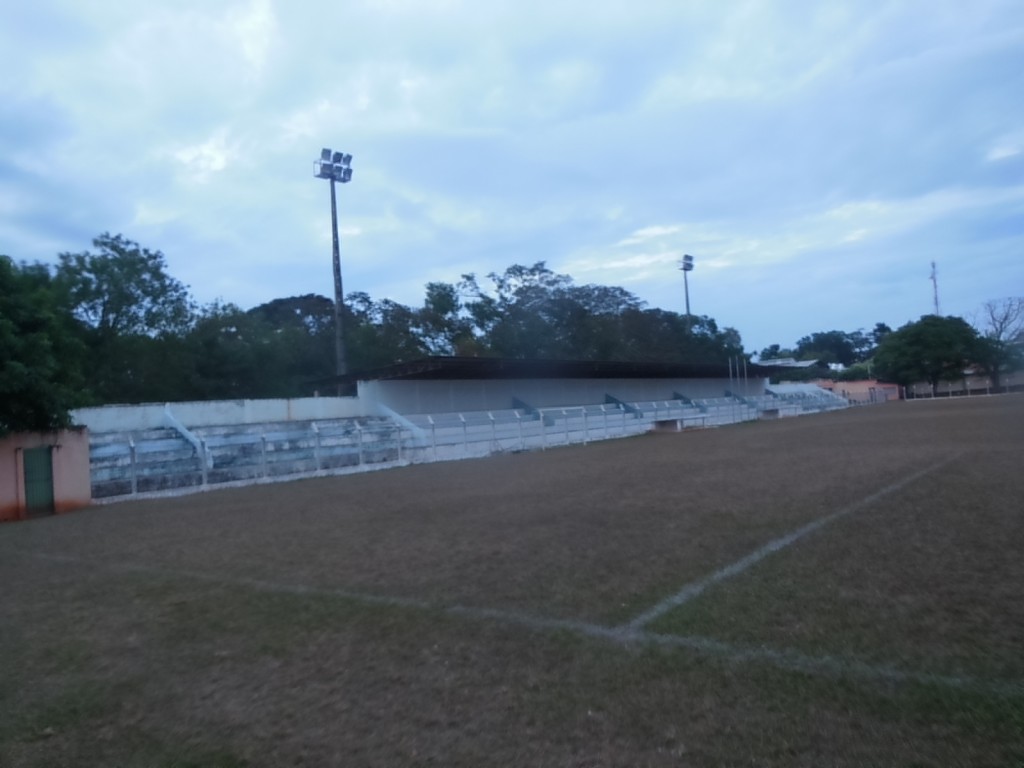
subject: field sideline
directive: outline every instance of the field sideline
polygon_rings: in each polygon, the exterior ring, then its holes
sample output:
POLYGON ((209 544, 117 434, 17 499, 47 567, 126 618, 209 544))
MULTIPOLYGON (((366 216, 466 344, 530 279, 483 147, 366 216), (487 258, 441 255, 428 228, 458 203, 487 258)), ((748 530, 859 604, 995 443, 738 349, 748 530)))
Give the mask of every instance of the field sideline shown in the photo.
POLYGON ((659 434, 551 450, 110 505, 67 516, 0 526, 0 766, 313 766, 1024 765, 1024 395, 900 403, 687 433, 659 434))

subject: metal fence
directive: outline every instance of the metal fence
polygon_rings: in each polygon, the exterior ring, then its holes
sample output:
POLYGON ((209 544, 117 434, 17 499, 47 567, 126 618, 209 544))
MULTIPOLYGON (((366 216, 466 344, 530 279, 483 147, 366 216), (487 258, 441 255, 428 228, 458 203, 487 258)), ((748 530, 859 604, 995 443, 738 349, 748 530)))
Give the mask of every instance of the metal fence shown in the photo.
POLYGON ((208 427, 182 433, 171 428, 124 433, 94 435, 90 450, 93 497, 97 500, 184 493, 214 488, 354 472, 411 464, 479 457, 500 453, 537 450, 631 436, 651 431, 712 427, 757 419, 779 407, 781 399, 755 403, 735 398, 718 398, 699 401, 677 400, 412 415, 404 417, 402 425, 391 419, 349 419, 242 426, 208 427))

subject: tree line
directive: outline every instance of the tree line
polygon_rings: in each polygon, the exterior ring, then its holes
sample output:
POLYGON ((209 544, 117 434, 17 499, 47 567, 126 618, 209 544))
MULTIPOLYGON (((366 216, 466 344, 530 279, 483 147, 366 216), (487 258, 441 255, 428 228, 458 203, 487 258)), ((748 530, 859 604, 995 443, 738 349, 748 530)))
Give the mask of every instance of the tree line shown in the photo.
MULTIPOLYGON (((57 264, 21 263, 0 255, 0 431, 52 428, 67 424, 67 409, 92 404, 299 396, 334 391, 330 382, 335 369, 333 300, 316 294, 278 298, 247 310, 222 300, 200 307, 183 284, 169 273, 165 256, 120 235, 103 234, 93 240, 93 250, 59 254, 57 264)), ((456 283, 428 282, 421 306, 411 306, 359 292, 347 294, 343 309, 349 371, 362 371, 432 355, 470 355, 514 358, 686 362, 721 361, 744 354, 739 332, 721 327, 709 316, 689 317, 650 307, 622 287, 579 284, 539 262, 485 275, 466 274, 456 283)))
POLYGON ((940 381, 962 381, 966 371, 972 370, 989 377, 994 389, 1000 389, 1004 374, 1024 366, 1024 297, 988 301, 982 306, 974 325, 957 316, 926 315, 895 330, 884 323, 877 323, 869 334, 861 330, 850 333, 839 331, 817 332, 802 338, 790 349, 774 344, 760 351, 759 360, 790 357, 800 360, 817 360, 821 365, 801 372, 787 372, 787 376, 807 379, 823 377, 850 381, 875 378, 907 386, 919 382, 927 382, 935 392, 940 381), (838 363, 834 371, 828 367, 838 363))
MULTIPOLYGON (((120 235, 103 234, 93 240, 93 250, 59 254, 57 265, 18 262, 0 254, 0 432, 56 428, 68 424, 68 409, 94 404, 298 396, 334 391, 334 301, 316 294, 278 298, 249 309, 220 301, 200 307, 184 284, 169 274, 165 257, 120 235)), ((740 334, 707 316, 688 316, 651 307, 621 287, 577 283, 539 262, 485 275, 465 274, 457 283, 428 282, 421 306, 410 306, 358 292, 347 294, 343 310, 349 371, 363 371, 433 355, 461 355, 532 359, 606 360, 673 363, 722 362, 745 355, 740 334)), ((807 376, 878 377, 902 383, 956 378, 971 363, 995 377, 1017 364, 1024 299, 987 303, 987 323, 981 333, 959 318, 928 316, 895 331, 880 322, 870 331, 810 333, 788 349, 775 344, 761 351, 760 358, 789 357, 846 365, 844 373, 829 374, 827 367, 807 372, 807 376)))

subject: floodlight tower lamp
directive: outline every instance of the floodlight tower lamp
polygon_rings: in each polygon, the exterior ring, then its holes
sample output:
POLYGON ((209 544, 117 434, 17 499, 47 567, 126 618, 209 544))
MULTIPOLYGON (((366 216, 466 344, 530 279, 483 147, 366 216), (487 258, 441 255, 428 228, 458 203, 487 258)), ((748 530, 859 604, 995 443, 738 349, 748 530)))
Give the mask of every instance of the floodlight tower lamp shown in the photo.
POLYGON ((687 318, 689 319, 691 315, 688 288, 688 272, 694 270, 694 257, 686 253, 682 258, 679 269, 683 271, 684 277, 685 305, 687 318))
MULTIPOLYGON (((339 379, 347 373, 347 369, 343 319, 343 293, 340 257, 340 246, 338 230, 335 182, 348 183, 352 179, 351 155, 333 151, 328 148, 322 148, 319 159, 315 163, 315 177, 329 180, 330 184, 331 204, 333 269, 335 300, 334 304, 336 373, 339 379)), ((341 394, 341 384, 339 380, 338 393, 341 394)))

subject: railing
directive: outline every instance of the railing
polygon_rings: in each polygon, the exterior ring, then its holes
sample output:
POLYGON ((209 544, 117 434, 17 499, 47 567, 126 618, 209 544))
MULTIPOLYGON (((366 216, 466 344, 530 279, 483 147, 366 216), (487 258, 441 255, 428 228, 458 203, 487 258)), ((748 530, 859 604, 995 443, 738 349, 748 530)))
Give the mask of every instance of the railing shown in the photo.
MULTIPOLYGON (((233 427, 196 429, 197 449, 179 437, 170 440, 166 435, 125 435, 122 442, 105 441, 92 448, 93 496, 97 499, 140 495, 169 494, 311 476, 364 471, 389 466, 477 457, 499 453, 537 450, 636 435, 656 429, 683 429, 717 426, 757 419, 766 408, 759 402, 742 402, 732 397, 695 401, 671 400, 403 416, 403 423, 382 420, 369 426, 349 422, 267 425, 261 430, 244 431, 233 427)), ((787 401, 773 397, 763 405, 774 409, 787 401)))

